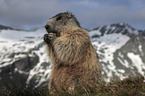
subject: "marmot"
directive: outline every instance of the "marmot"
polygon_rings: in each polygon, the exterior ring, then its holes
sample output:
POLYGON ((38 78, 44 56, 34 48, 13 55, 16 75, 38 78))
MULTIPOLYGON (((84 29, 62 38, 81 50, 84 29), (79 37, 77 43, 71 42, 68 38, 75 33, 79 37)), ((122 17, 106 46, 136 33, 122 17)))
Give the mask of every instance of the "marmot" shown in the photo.
POLYGON ((49 85, 49 89, 55 91, 61 92, 64 90, 70 90, 72 87, 75 91, 75 87, 82 87, 84 83, 85 84, 92 86, 97 83, 101 81, 101 70, 98 58, 94 48, 93 47, 91 43, 90 38, 87 31, 83 29, 78 21, 72 13, 67 12, 61 13, 60 13, 53 17, 46 23, 45 28, 48 33, 44 35, 44 40, 46 43, 47 47, 47 51, 50 59, 53 66, 51 73, 50 81, 49 85))

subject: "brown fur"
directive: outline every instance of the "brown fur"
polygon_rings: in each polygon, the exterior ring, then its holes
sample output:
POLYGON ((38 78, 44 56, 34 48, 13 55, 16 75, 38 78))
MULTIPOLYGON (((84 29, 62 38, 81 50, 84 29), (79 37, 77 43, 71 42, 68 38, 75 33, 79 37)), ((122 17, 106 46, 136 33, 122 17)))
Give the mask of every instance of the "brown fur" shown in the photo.
POLYGON ((74 88, 78 86, 82 86, 84 85, 80 83, 84 83, 90 86, 92 86, 98 82, 102 81, 101 80, 100 66, 95 50, 92 45, 87 31, 81 28, 80 24, 79 23, 75 17, 72 14, 68 13, 61 13, 53 17, 46 23, 45 27, 48 33, 49 34, 45 34, 44 39, 47 45, 47 51, 50 58, 51 62, 53 66, 50 79, 49 88, 50 90, 62 92, 63 89, 70 91, 70 88, 74 88))

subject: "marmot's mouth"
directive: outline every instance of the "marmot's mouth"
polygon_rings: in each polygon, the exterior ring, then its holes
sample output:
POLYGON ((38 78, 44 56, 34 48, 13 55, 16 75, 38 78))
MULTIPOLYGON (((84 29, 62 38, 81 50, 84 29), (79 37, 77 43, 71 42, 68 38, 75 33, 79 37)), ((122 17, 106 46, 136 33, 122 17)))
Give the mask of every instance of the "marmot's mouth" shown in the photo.
POLYGON ((55 31, 48 31, 47 29, 47 33, 50 34, 55 34, 58 38, 60 36, 59 32, 55 31))

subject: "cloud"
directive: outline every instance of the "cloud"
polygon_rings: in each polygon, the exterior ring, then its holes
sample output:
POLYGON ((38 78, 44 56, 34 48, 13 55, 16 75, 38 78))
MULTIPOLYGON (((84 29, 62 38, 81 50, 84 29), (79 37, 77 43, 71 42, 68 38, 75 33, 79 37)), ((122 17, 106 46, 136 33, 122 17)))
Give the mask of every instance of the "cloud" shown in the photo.
POLYGON ((68 5, 66 5, 63 3, 59 2, 56 0, 28 0, 30 1, 26 0, 2 0, 1 2, 0 0, 0 4, 3 6, 0 6, 0 13, 3 15, 0 15, 0 21, 5 22, 10 22, 12 26, 17 27, 23 27, 23 25, 28 25, 26 24, 30 25, 37 24, 42 24, 44 21, 45 20, 50 18, 50 16, 54 15, 59 12, 63 11, 67 9, 68 5))
MULTIPOLYGON (((145 6, 141 6, 144 5, 145 5, 145 1, 141 0, 122 0, 118 1, 114 0, 105 0, 107 2, 103 2, 105 1, 103 0, 95 1, 88 2, 87 0, 88 4, 89 5, 93 7, 89 8, 91 7, 87 7, 86 3, 79 3, 82 5, 80 5, 81 7, 76 11, 78 11, 77 13, 81 12, 82 13, 77 16, 85 28, 94 28, 103 25, 115 23, 119 23, 122 22, 127 23, 136 28, 138 28, 138 26, 140 26, 139 28, 145 29, 145 28, 141 26, 145 26, 144 19, 145 21, 145 6), (95 3, 97 5, 94 7, 95 3), (142 2, 139 2, 140 1, 142 2), (137 2, 139 3, 136 3, 137 2)), ((77 5, 74 7, 78 8, 77 5)), ((82 1, 80 2, 85 2, 83 1, 82 1)))
POLYGON ((83 27, 88 28, 94 28, 103 25, 114 23, 124 22, 129 24, 132 26, 145 26, 144 19, 145 21, 145 1, 143 0, 94 0, 69 0, 71 1, 65 0, 1 0, 0 3, 0 24, 6 24, 11 26, 17 28, 29 29, 38 27, 43 26, 48 19, 53 16, 60 12, 71 11, 78 19, 83 27))

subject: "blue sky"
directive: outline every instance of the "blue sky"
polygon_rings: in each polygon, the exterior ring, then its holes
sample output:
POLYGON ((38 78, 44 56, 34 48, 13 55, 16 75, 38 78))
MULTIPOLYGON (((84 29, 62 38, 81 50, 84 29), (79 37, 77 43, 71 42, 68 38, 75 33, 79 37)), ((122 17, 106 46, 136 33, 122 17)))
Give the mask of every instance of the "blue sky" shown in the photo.
POLYGON ((0 0, 0 24, 9 26, 20 29, 24 29, 28 30, 33 29, 44 26, 48 19, 57 14, 61 12, 65 12, 67 11, 71 12, 77 17, 80 22, 82 26, 82 27, 90 29, 98 27, 104 25, 110 24, 124 22, 122 23, 127 23, 133 27, 137 29, 140 29, 145 30, 145 0, 0 0))

